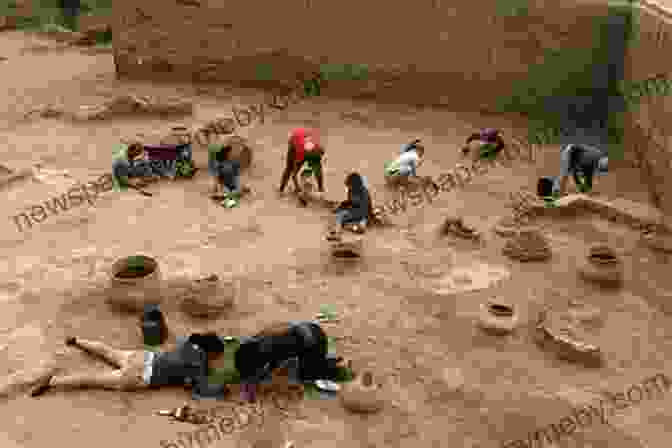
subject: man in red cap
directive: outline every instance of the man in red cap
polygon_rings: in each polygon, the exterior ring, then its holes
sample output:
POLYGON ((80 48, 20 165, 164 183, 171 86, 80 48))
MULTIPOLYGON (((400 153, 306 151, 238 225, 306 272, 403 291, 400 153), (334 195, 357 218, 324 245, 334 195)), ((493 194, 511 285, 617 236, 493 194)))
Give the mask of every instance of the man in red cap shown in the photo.
POLYGON ((297 178, 304 163, 308 163, 316 178, 319 192, 324 192, 321 160, 324 154, 324 149, 317 140, 317 134, 315 130, 304 128, 296 128, 290 135, 286 160, 286 166, 282 176, 279 192, 283 193, 290 177, 291 177, 297 192, 302 191, 297 178))

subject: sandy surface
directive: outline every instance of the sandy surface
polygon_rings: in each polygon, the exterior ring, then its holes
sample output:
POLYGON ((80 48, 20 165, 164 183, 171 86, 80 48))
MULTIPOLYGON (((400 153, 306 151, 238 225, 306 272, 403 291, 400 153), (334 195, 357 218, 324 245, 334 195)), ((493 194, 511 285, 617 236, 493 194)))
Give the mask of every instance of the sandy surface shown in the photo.
MULTIPOLYGON (((106 271, 116 258, 140 252, 158 258, 165 279, 206 276, 212 273, 239 279, 241 291, 235 311, 220 320, 203 323, 188 320, 169 302, 164 309, 174 334, 207 329, 235 335, 248 334, 275 320, 312 318, 323 304, 333 305, 343 320, 326 328, 331 335, 339 337, 338 351, 361 367, 372 367, 383 383, 388 404, 381 414, 365 418, 347 414, 336 401, 304 401, 301 421, 291 417, 283 426, 298 448, 342 446, 363 447, 493 447, 560 420, 576 405, 592 400, 602 392, 621 392, 650 375, 664 373, 671 377, 670 319, 660 309, 672 296, 669 260, 642 247, 635 231, 591 216, 543 222, 554 256, 546 263, 516 264, 500 254, 505 241, 490 231, 496 220, 510 212, 506 206, 507 195, 524 187, 533 190, 538 176, 556 174, 558 148, 544 148, 535 164, 517 163, 495 169, 460 192, 444 193, 438 200, 395 219, 395 227, 367 232, 364 258, 357 268, 343 272, 330 263, 323 238, 328 213, 298 208, 293 200, 276 196, 290 127, 318 118, 327 131, 326 189, 337 200, 343 195, 343 178, 353 168, 367 176, 377 202, 392 197, 383 188, 382 165, 413 137, 425 139, 429 160, 421 171, 434 177, 458 162, 457 148, 475 126, 512 128, 513 122, 503 117, 480 117, 435 110, 318 98, 273 114, 240 132, 258 145, 252 169, 243 175, 256 193, 235 211, 217 207, 205 196, 210 182, 204 170, 192 181, 154 186, 152 199, 133 192, 104 194, 96 202, 61 213, 21 234, 11 219, 24 208, 67 190, 67 182, 93 180, 110 169, 111 148, 121 137, 166 128, 175 122, 201 123, 218 115, 230 115, 231 106, 256 104, 263 95, 254 91, 120 83, 114 80, 112 56, 57 49, 25 51, 36 43, 22 33, 0 33, 0 74, 0 147, 2 164, 16 170, 40 161, 48 168, 68 170, 73 179, 55 179, 53 184, 20 183, 1 191, 3 201, 0 240, 0 366, 4 375, 30 373, 46 363, 73 368, 105 368, 63 347, 64 334, 100 339, 124 348, 140 348, 137 317, 114 314, 102 303, 101 290, 107 280, 106 271), (598 308, 604 324, 592 332, 607 356, 605 368, 588 369, 557 360, 532 343, 530 325, 545 304, 563 308, 569 299, 581 299, 598 308), (58 104, 72 111, 124 92, 179 95, 197 103, 195 116, 186 120, 129 119, 76 125, 57 119, 21 120, 24 113, 39 105, 58 104), (580 282, 575 271, 588 243, 608 242, 623 255, 626 282, 622 291, 606 292, 580 282), (522 325, 514 336, 498 339, 482 335, 474 326, 482 302, 498 294, 520 307, 522 325), (459 215, 485 234, 484 246, 437 237, 436 230, 447 215, 459 215), (464 387, 454 394, 444 375, 445 369, 460 369, 464 387)), ((37 399, 17 398, 0 405, 2 447, 87 446, 156 446, 194 428, 152 415, 155 410, 181 405, 189 395, 178 389, 146 393, 85 392, 51 393, 37 399)), ((609 425, 594 424, 568 438, 563 447, 669 447, 672 399, 668 394, 659 399, 643 401, 609 418, 609 425)), ((617 168, 596 188, 600 197, 646 200, 645 184, 634 168, 617 168)), ((233 446, 250 435, 250 429, 211 446, 233 446)), ((204 167, 207 155, 204 148, 194 147, 196 163, 204 167)))

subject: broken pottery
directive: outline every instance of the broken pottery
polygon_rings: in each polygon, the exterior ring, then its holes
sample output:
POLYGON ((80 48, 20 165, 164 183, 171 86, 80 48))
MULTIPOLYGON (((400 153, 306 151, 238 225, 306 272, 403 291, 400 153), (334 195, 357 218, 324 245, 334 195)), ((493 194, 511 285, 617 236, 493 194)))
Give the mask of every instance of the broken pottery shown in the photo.
POLYGON ((602 352, 598 346, 585 342, 588 338, 585 332, 581 332, 578 328, 573 327, 545 310, 546 311, 542 312, 535 328, 535 341, 542 349, 553 351, 558 358, 564 360, 579 363, 591 367, 599 367, 603 365, 604 360, 602 352))

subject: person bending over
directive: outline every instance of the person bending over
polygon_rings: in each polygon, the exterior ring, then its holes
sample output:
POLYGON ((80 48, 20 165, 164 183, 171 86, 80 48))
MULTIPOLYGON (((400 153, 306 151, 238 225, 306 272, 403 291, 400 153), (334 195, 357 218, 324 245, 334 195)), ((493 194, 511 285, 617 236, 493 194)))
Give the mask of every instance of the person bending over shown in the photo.
POLYGON ((213 179, 212 195, 223 195, 227 194, 240 195, 241 191, 241 184, 240 177, 241 165, 239 161, 231 159, 232 146, 223 144, 214 144, 209 147, 209 155, 208 166, 209 172, 213 179))
POLYGON ((423 164, 425 149, 418 138, 402 148, 401 155, 395 160, 386 164, 385 169, 385 177, 388 185, 396 185, 408 183, 411 178, 417 178, 417 169, 423 164))
POLYGON ((122 145, 113 158, 112 168, 113 182, 115 191, 121 191, 129 187, 136 189, 141 187, 149 182, 158 180, 158 177, 154 175, 150 163, 146 160, 144 148, 141 143, 133 143, 129 145, 122 145))
POLYGON ((348 175, 345 180, 345 184, 347 192, 347 199, 340 204, 334 211, 336 215, 335 220, 335 226, 330 231, 327 236, 327 240, 332 241, 338 241, 344 226, 347 225, 353 226, 354 231, 363 230, 370 219, 374 216, 372 202, 366 180, 367 179, 355 172, 348 175))
POLYGON ((317 142, 317 133, 314 129, 298 128, 292 131, 288 144, 288 149, 286 159, 286 166, 283 173, 279 190, 280 193, 283 193, 290 178, 292 179, 296 192, 300 192, 302 190, 298 180, 298 176, 305 162, 316 179, 319 192, 324 192, 322 160, 325 152, 324 148, 317 142))
POLYGON ((98 356, 116 369, 108 372, 83 372, 60 376, 49 376, 31 392, 31 396, 37 396, 52 388, 92 388, 127 391, 140 390, 163 386, 191 385, 194 398, 222 398, 228 390, 225 385, 211 385, 207 383, 208 363, 217 359, 224 351, 224 342, 213 333, 193 334, 188 338, 179 341, 175 350, 166 352, 155 352, 143 350, 122 350, 111 347, 102 342, 72 337, 66 338, 66 345, 78 348, 92 355, 98 356))
POLYGON ((271 325, 252 337, 240 339, 240 345, 234 355, 235 366, 241 377, 241 399, 245 401, 254 401, 256 397, 257 386, 271 376, 274 369, 282 366, 291 359, 298 358, 298 372, 299 380, 303 382, 335 378, 339 363, 343 358, 328 359, 328 342, 326 334, 316 322, 303 321, 271 325))
POLYGON ((592 190, 594 175, 605 175, 608 171, 608 156, 598 148, 592 146, 579 144, 570 144, 561 149, 560 175, 555 179, 552 192, 556 195, 562 195, 566 194, 566 189, 567 177, 571 174, 579 191, 584 192, 588 192, 592 190))
POLYGON ((495 158, 506 146, 503 136, 502 131, 498 129, 487 128, 479 132, 473 133, 467 138, 466 143, 462 150, 463 156, 467 156, 473 151, 474 159, 479 158, 488 159, 495 158))

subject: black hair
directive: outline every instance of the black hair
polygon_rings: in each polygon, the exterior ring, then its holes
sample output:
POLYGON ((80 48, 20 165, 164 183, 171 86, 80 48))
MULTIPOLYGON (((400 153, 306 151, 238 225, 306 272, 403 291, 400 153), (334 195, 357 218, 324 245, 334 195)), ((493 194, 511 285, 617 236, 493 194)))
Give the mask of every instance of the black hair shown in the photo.
POLYGON ((213 332, 209 332, 204 334, 197 333, 190 335, 189 342, 199 347, 208 353, 220 353, 224 352, 225 345, 223 341, 213 332))
POLYGON ((234 363, 237 371, 239 372, 241 379, 245 380, 252 377, 257 373, 259 368, 262 367, 263 359, 261 356, 261 344, 259 339, 253 338, 254 339, 244 342, 239 346, 234 355, 234 363))

